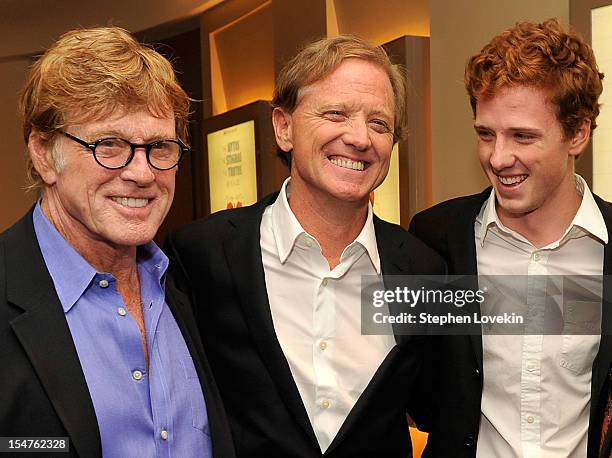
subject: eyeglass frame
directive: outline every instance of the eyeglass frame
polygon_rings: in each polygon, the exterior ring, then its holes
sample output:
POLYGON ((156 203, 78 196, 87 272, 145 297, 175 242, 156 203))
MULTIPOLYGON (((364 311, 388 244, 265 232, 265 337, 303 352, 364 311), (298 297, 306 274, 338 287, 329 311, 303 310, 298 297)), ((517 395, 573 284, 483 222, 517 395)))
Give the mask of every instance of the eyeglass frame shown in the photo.
POLYGON ((125 139, 118 137, 108 137, 102 138, 90 143, 62 130, 57 131, 70 139, 91 150, 93 157, 97 164, 106 169, 113 170, 118 170, 127 166, 133 159, 137 148, 145 148, 147 162, 150 166, 157 170, 163 171, 170 170, 178 165, 183 156, 191 151, 191 148, 184 143, 179 139, 164 139, 155 141, 150 143, 140 144, 133 143, 125 139), (101 142, 112 139, 116 139, 124 142, 129 145, 131 149, 131 153, 127 160, 123 165, 116 167, 110 167, 101 163, 97 157, 95 149, 101 142), (180 149, 180 154, 178 159, 175 164, 167 168, 161 168, 154 165, 150 159, 150 152, 155 145, 162 142, 168 142, 168 141, 179 145, 180 149))

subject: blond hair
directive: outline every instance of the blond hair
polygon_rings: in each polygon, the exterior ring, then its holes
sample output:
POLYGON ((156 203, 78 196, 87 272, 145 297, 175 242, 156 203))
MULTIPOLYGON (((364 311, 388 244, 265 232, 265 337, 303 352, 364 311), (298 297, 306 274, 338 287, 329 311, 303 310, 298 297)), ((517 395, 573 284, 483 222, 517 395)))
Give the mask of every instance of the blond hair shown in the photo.
POLYGON ((291 114, 298 104, 302 91, 310 85, 322 79, 331 73, 347 58, 357 58, 371 62, 381 67, 388 76, 393 91, 394 107, 394 125, 393 134, 395 143, 405 135, 406 115, 406 79, 404 69, 398 65, 392 64, 386 52, 382 47, 373 45, 363 39, 349 35, 342 35, 331 38, 324 38, 309 44, 300 50, 297 55, 286 63, 277 77, 272 103, 272 107, 279 107, 291 114))
MULTIPOLYGON (((74 123, 97 121, 105 118, 118 110, 144 106, 155 116, 174 115, 177 135, 182 141, 187 142, 187 124, 190 103, 189 98, 178 82, 171 63, 151 47, 141 44, 126 30, 116 27, 97 28, 72 30, 64 34, 32 65, 20 98, 20 111, 23 121, 23 133, 26 144, 33 129, 37 130, 45 141, 53 141, 58 131, 64 129, 68 121, 74 123)), ((42 188, 42 181, 28 156, 27 169, 32 189, 42 188)))

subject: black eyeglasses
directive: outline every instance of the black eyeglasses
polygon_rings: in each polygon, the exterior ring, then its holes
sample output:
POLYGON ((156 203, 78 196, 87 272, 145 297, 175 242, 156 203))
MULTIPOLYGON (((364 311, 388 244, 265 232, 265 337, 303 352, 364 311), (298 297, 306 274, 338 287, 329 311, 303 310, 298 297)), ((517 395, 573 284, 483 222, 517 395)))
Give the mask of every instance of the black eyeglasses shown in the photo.
POLYGON ((91 150, 97 163, 103 167, 109 169, 119 169, 128 165, 134 157, 136 148, 144 148, 146 152, 147 161, 154 168, 158 170, 167 170, 171 169, 177 165, 184 154, 189 152, 191 149, 180 140, 169 139, 165 140, 160 140, 146 144, 135 144, 120 138, 103 138, 90 143, 63 131, 59 131, 64 135, 74 141, 91 150))

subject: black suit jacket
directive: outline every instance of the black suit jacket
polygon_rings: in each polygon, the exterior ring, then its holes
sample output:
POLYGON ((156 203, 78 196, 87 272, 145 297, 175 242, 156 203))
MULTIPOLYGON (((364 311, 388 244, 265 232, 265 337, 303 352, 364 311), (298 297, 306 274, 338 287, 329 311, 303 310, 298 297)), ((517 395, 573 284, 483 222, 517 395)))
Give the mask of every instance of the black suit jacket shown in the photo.
MULTIPOLYGON (((444 336, 439 341, 439 360, 444 362, 437 367, 439 385, 437 389, 441 414, 429 437, 425 456, 444 457, 475 457, 480 417, 480 406, 483 378, 483 357, 482 340, 480 336, 444 336)), ((410 231, 439 253, 446 260, 450 275, 477 275, 477 266, 474 225, 478 212, 490 194, 491 187, 479 194, 457 198, 437 205, 416 215, 411 222, 410 231)), ((607 399, 604 389, 606 377, 612 361, 612 283, 605 281, 603 291, 602 336, 599 350, 593 365, 590 420, 588 436, 588 457, 597 458, 604 406, 607 399)), ((596 201, 605 220, 610 241, 605 247, 603 272, 606 276, 612 274, 612 205, 595 196, 596 201)))
MULTIPOLYGON (((62 308, 38 245, 30 213, 0 236, 0 368, 0 436, 26 436, 49 437, 68 436, 70 440, 70 454, 57 454, 62 457, 70 456, 93 457, 101 456, 101 441, 95 412, 74 344, 62 308)), ((187 297, 175 288, 170 278, 166 285, 166 300, 186 341, 200 379, 206 402, 215 457, 225 458, 234 456, 232 441, 226 416, 199 339, 198 333, 187 297)))
MULTIPOLYGON (((185 288, 192 288, 200 331, 229 416, 238 457, 322 457, 321 452, 287 361, 275 334, 268 299, 260 247, 260 225, 264 209, 277 198, 275 193, 253 206, 216 213, 207 219, 198 221, 170 236, 167 241, 169 256, 183 271, 176 274, 184 277, 185 288)), ((359 399, 325 454, 330 457, 404 457, 410 455, 411 449, 405 410, 411 410, 417 420, 427 421, 426 397, 414 395, 427 341, 426 337, 403 338, 390 352, 359 399)), ((375 218, 374 223, 383 274, 444 274, 445 268, 438 255, 399 227, 375 218)))

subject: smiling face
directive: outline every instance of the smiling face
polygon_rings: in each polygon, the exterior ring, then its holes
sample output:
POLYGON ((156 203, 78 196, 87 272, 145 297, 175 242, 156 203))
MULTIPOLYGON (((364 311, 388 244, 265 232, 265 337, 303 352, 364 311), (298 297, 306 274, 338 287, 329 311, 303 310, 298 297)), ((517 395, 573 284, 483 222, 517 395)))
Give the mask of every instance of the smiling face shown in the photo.
POLYGON ((388 171, 393 141, 394 107, 392 87, 385 71, 377 65, 362 59, 350 58, 345 60, 330 74, 300 91, 300 100, 293 113, 288 113, 279 108, 274 109, 273 118, 277 142, 284 151, 292 151, 291 182, 292 196, 319 201, 335 200, 366 205, 370 192, 382 183, 388 171))
MULTIPOLYGON (((30 137, 29 145, 34 164, 44 180, 43 209, 63 236, 75 247, 95 246, 99 241, 115 247, 134 247, 152 240, 170 208, 174 193, 176 168, 164 172, 149 167, 144 149, 138 149, 133 159, 126 167, 116 170, 108 170, 97 164, 90 150, 63 136, 58 137, 56 146, 61 152, 63 165, 57 172, 51 165, 51 147, 42 143, 35 135, 30 137)), ((89 142, 106 137, 118 137, 140 144, 162 139, 175 139, 175 122, 173 117, 157 118, 145 109, 121 110, 111 118, 102 121, 68 125, 65 131, 89 142)))
POLYGON ((574 181, 574 158, 581 153, 588 142, 590 129, 589 121, 585 121, 573 137, 566 138, 556 115, 556 109, 545 90, 526 86, 507 87, 491 98, 477 101, 475 127, 478 138, 479 158, 483 169, 495 189, 498 215, 505 225, 510 220, 529 215, 540 215, 544 217, 556 213, 568 212, 576 203, 576 193, 574 181))

